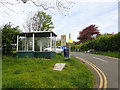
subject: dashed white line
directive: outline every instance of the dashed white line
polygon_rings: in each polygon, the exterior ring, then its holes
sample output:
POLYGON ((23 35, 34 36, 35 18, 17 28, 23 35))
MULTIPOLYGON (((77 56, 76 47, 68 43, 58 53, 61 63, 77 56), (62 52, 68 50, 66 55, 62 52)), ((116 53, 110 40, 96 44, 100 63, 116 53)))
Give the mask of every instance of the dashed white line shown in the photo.
POLYGON ((104 62, 109 62, 100 58, 94 57, 92 58, 97 59, 104 62))

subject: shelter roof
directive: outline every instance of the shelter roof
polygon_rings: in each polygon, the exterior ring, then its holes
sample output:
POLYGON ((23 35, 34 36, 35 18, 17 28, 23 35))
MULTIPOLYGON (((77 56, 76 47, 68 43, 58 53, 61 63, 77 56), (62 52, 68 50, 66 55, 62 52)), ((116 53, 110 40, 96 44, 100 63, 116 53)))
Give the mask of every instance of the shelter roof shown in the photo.
POLYGON ((34 36, 37 37, 50 37, 50 33, 52 33, 52 37, 57 37, 57 36, 54 32, 50 31, 35 31, 33 32, 24 32, 17 34, 20 36, 32 37, 32 36, 34 32, 34 36))

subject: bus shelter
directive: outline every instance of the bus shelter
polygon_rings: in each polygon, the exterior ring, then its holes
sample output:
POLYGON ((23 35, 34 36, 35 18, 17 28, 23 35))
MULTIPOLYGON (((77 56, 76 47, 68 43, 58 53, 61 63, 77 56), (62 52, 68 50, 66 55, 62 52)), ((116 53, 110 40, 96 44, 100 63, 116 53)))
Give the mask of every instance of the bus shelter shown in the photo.
POLYGON ((41 31, 37 32, 26 32, 18 34, 17 35, 17 57, 20 58, 54 58, 56 55, 55 50, 56 52, 56 38, 57 36, 54 32, 50 31, 41 31))

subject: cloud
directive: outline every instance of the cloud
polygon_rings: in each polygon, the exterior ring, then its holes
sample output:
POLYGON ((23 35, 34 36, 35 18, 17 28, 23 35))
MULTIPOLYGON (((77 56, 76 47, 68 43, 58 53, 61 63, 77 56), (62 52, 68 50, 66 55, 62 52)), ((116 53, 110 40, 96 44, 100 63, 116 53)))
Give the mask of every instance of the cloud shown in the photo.
POLYGON ((82 2, 84 3, 79 3, 73 8, 68 16, 58 16, 54 17, 54 20, 53 20, 55 23, 55 29, 58 34, 59 35, 64 34, 68 35, 68 33, 71 33, 73 38, 73 40, 75 40, 76 42, 79 32, 79 31, 88 26, 92 24, 95 24, 100 27, 99 28, 101 33, 106 33, 106 32, 110 33, 115 32, 116 34, 117 30, 117 18, 118 20, 117 15, 118 15, 117 10, 117 3, 105 2, 98 2, 100 3, 92 2, 94 3, 90 2, 91 3, 87 2, 88 3, 82 2))
MULTIPOLYGON (((73 0, 73 1, 77 2, 73 5, 76 5, 71 9, 69 10, 69 14, 66 16, 65 16, 61 14, 54 15, 47 11, 45 12, 52 15, 52 20, 54 24, 55 27, 54 30, 58 36, 59 38, 61 34, 62 35, 67 35, 67 39, 70 32, 74 41, 75 40, 76 41, 79 34, 79 31, 88 26, 92 24, 95 24, 100 27, 99 28, 101 33, 106 33, 106 32, 110 33, 115 32, 115 34, 118 30, 118 25, 117 27, 118 19, 118 14, 117 12, 118 8, 117 4, 118 0, 103 0, 105 1, 97 0, 78 0, 73 0)), ((28 2, 25 4, 21 3, 21 4, 13 6, 10 6, 11 9, 15 10, 15 11, 20 14, 17 14, 10 11, 5 7, 0 7, 0 17, 1 19, 0 26, 4 24, 5 24, 10 21, 14 24, 16 25, 20 25, 22 27, 19 27, 23 30, 22 26, 25 22, 26 16, 28 12, 33 11, 42 10, 34 5, 30 2, 28 2), (11 14, 7 16, 5 13, 1 13, 6 10, 7 10, 7 13, 11 14), (22 13, 20 12, 25 11, 22 13)))
POLYGON ((69 0, 67 1, 79 2, 118 2, 120 0, 103 0, 105 1, 99 0, 69 0))

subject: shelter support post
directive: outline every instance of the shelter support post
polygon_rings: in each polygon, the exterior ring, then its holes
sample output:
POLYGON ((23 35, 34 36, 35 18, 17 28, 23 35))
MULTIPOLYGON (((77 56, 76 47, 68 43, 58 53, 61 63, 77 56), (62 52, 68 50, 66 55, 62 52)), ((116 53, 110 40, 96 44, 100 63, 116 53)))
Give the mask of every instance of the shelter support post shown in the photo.
POLYGON ((55 38, 55 53, 56 51, 56 36, 55 38))
POLYGON ((25 49, 24 48, 25 52, 27 50, 26 45, 27 41, 26 43, 27 40, 26 39, 27 38, 25 33, 25 49))
POLYGON ((18 45, 19 35, 17 33, 17 52, 18 50, 18 45))
POLYGON ((27 44, 27 52, 28 50, 28 38, 26 42, 27 44))
POLYGON ((50 47, 52 50, 52 33, 50 33, 50 47))
POLYGON ((33 43, 32 47, 33 45, 32 51, 34 51, 34 32, 33 35, 33 42, 32 45, 33 43))

